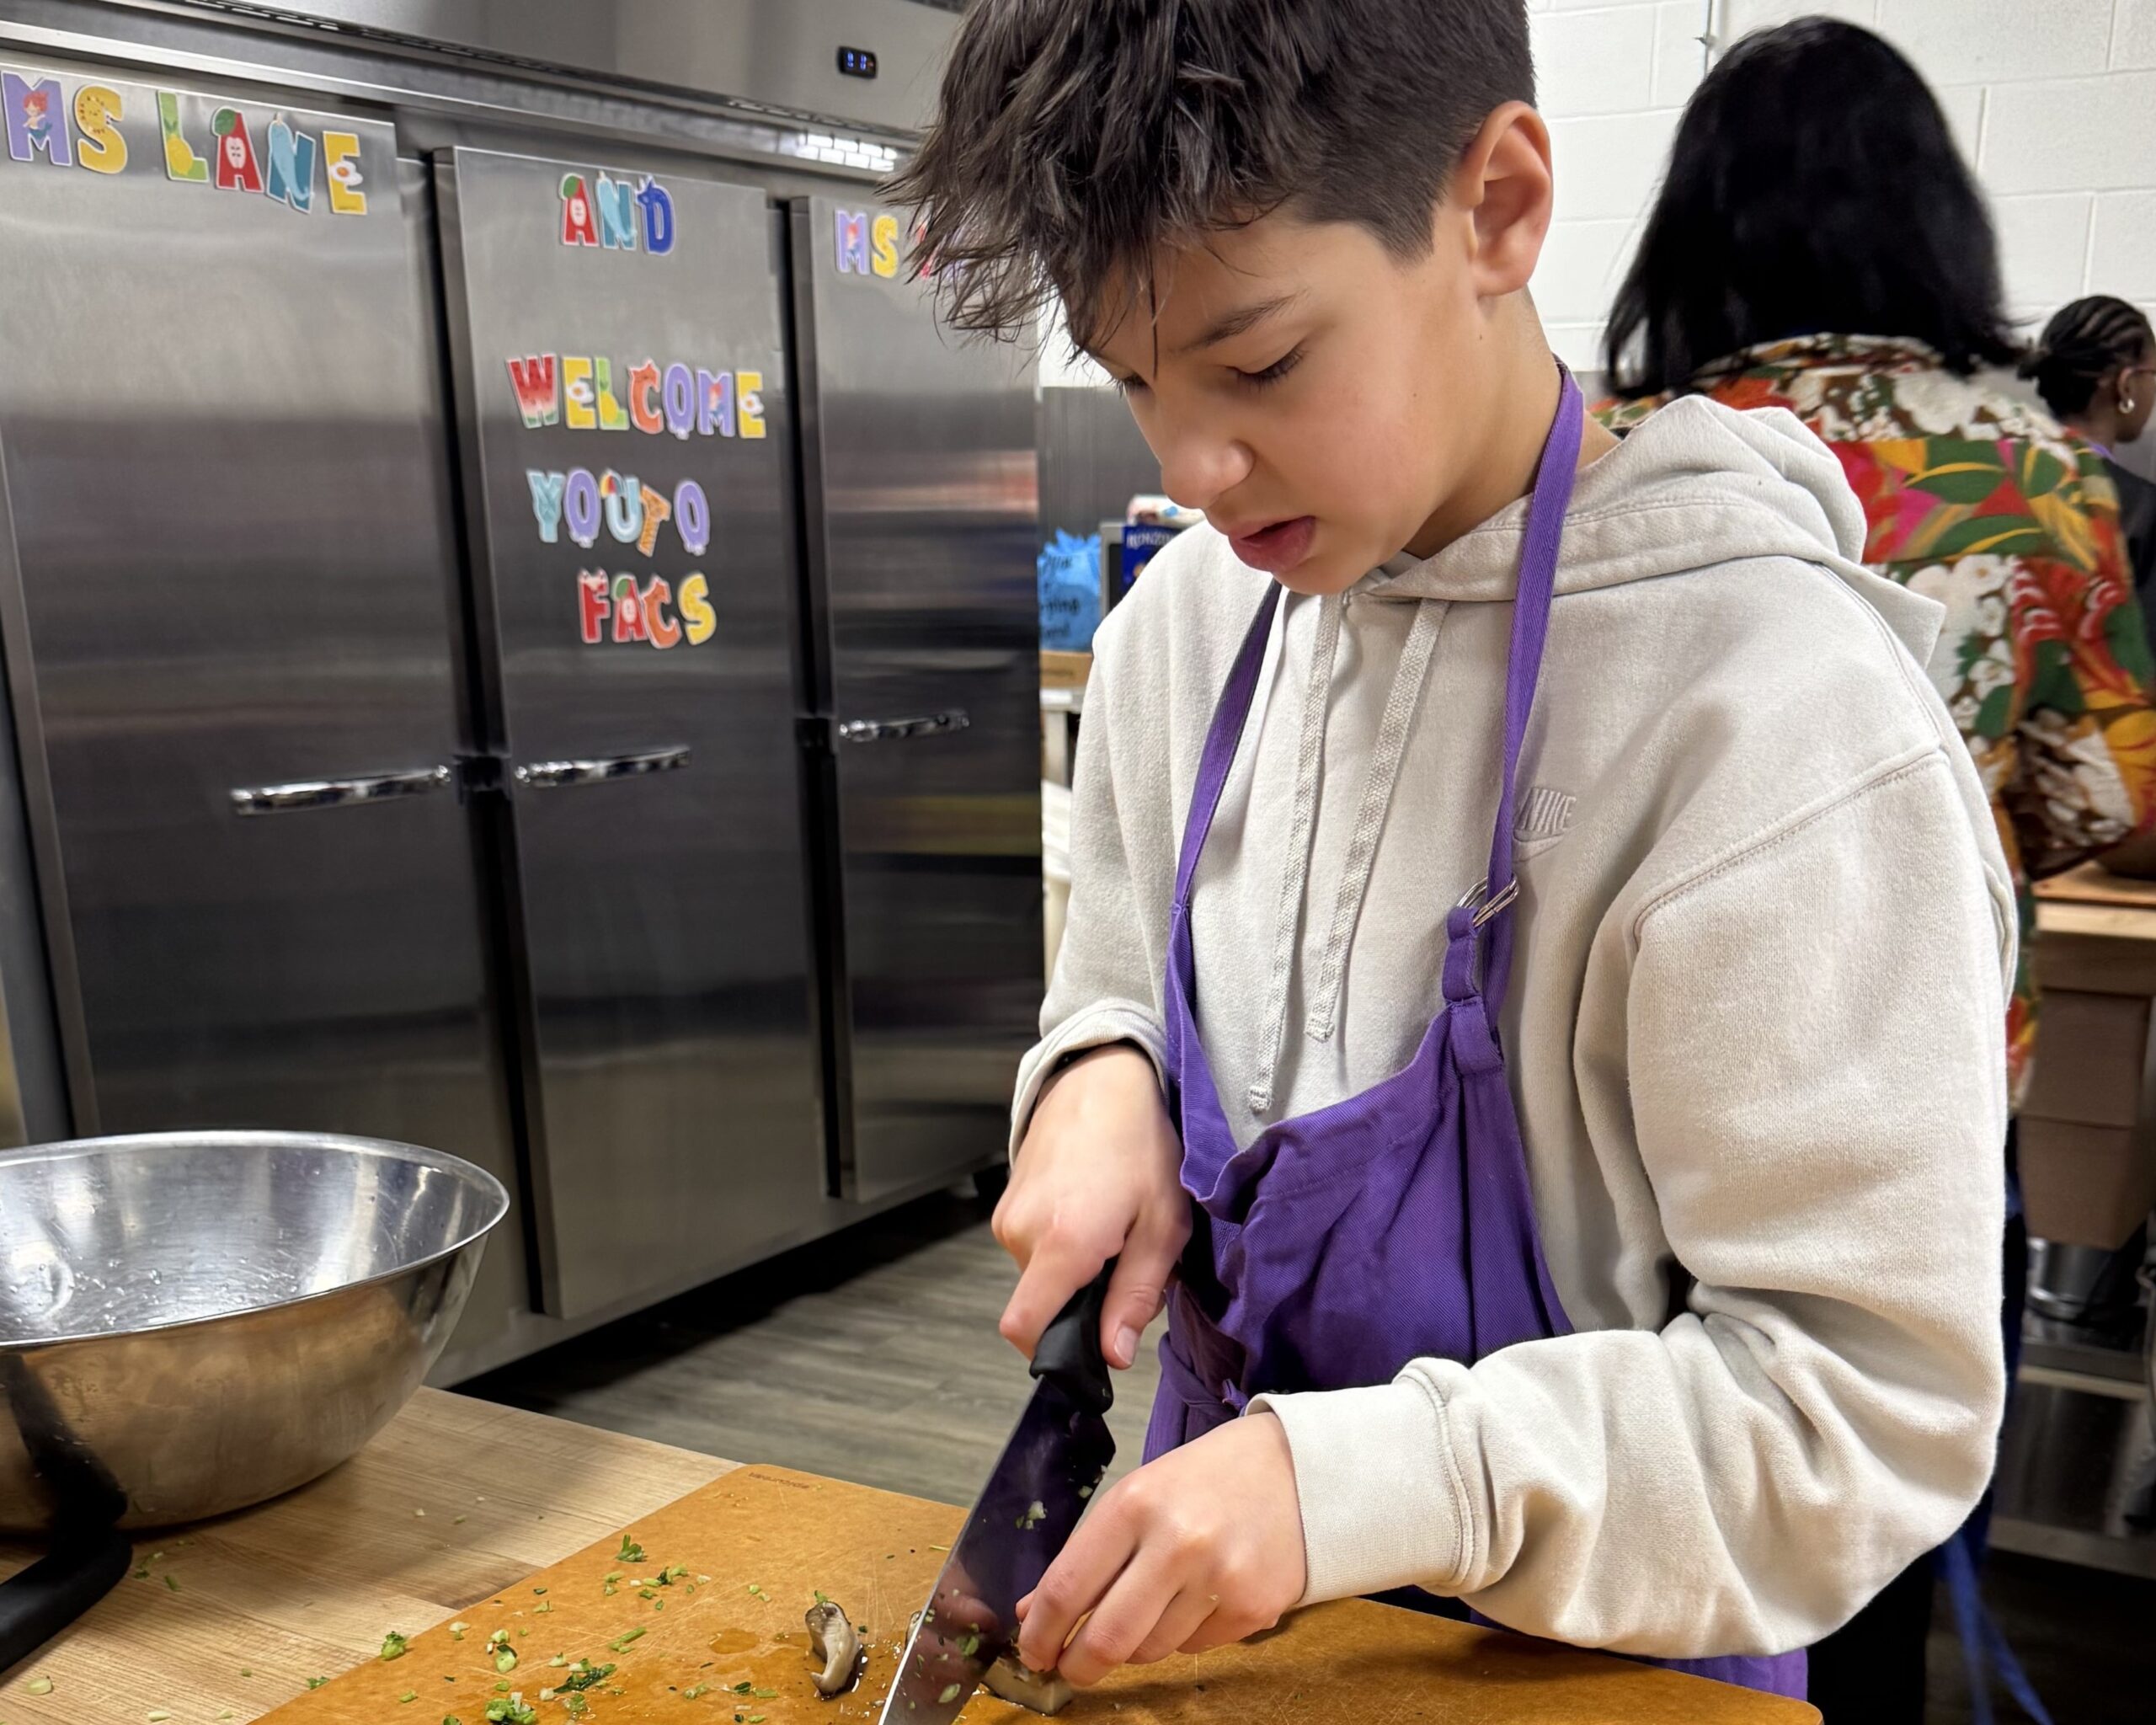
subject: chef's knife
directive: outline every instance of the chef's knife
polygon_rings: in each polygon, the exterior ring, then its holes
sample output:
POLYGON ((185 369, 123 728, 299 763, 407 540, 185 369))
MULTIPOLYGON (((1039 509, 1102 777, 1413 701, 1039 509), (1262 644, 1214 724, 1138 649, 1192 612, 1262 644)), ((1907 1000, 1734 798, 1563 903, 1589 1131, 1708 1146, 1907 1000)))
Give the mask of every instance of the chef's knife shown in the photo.
POLYGON ((1015 1605, 1034 1589, 1075 1529, 1116 1450, 1103 1416, 1113 1404, 1113 1388, 1099 1338, 1113 1260, 1091 1284, 1074 1295, 1043 1334, 1031 1365, 1037 1386, 948 1557, 919 1622, 914 1626, 880 1716, 880 1725, 950 1725, 970 1698, 988 1668, 1014 1647, 1019 1632, 1015 1605))

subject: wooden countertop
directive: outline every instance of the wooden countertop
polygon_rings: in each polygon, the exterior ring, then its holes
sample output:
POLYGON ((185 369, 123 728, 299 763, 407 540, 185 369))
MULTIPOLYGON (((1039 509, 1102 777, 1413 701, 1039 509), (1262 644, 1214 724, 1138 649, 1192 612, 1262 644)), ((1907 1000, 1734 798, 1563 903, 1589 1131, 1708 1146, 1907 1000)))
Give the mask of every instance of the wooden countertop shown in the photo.
MULTIPOLYGON (((382 1709, 352 1705, 385 1670, 408 1683, 436 1626, 579 1554, 603 1568, 608 1554, 584 1549, 636 1522, 660 1535, 667 1520, 712 1513, 707 1487, 723 1475, 752 1484, 771 1472, 437 1391, 422 1391, 381 1436, 332 1476, 270 1505, 137 1546, 142 1569, 0 1687, 3 1725, 243 1725, 307 1693, 309 1679, 356 1674, 319 1698, 329 1717, 376 1717, 382 1709), (391 1628, 414 1637, 414 1664, 382 1667, 378 1653, 391 1628)), ((1817 1718, 1798 1706, 1671 1675, 1429 1619, 1412 1620, 1425 1637, 1449 1637, 1441 1669, 1474 1691, 1467 1717, 1524 1721, 1817 1718)), ((957 1510, 792 1475, 768 1488, 825 1493, 840 1509, 872 1499, 873 1537, 852 1529, 793 1556, 805 1564, 797 1593, 886 1540, 908 1539, 906 1517, 943 1539, 957 1510)), ((1222 1714, 1203 1695, 1214 1680, 1163 1701, 1137 1674, 1123 1674, 1137 1714, 1199 1721, 1222 1714)), ((1370 1620, 1393 1615, 1351 1602, 1315 1609, 1302 1648, 1372 1633, 1370 1620)), ((1262 1669, 1244 1674, 1258 1686, 1230 1717, 1248 1717, 1261 1699, 1301 1717, 1300 1695, 1281 1699, 1262 1669)), ((1285 1657, 1287 1638, 1211 1656, 1222 1668, 1285 1657)), ((0 1544, 0 1575, 14 1573, 34 1553, 0 1544)), ((778 1585, 782 1541, 755 1557, 778 1585)), ((720 1542, 728 1551, 758 1542, 744 1536, 720 1542)), ((1015 1710, 990 1706, 987 1717, 1017 1718, 1015 1710)))
MULTIPOLYGON (((137 1545, 147 1578, 128 1578, 102 1604, 0 1686, 0 1720, 6 1725, 141 1725, 152 1712, 168 1712, 172 1725, 241 1725, 306 1691, 309 1677, 330 1676, 377 1657, 386 1632, 430 1626, 733 1470, 727 1461, 438 1391, 422 1390, 382 1434, 342 1468, 304 1490, 249 1512, 137 1545), (49 1679, 50 1694, 29 1691, 49 1679)), ((35 1554, 27 1548, 0 1544, 0 1573, 13 1573, 35 1554)))
POLYGON ((2038 932, 2036 957, 2038 980, 2044 989, 2156 996, 2156 884, 2112 875, 2092 862, 2036 885, 2038 932))

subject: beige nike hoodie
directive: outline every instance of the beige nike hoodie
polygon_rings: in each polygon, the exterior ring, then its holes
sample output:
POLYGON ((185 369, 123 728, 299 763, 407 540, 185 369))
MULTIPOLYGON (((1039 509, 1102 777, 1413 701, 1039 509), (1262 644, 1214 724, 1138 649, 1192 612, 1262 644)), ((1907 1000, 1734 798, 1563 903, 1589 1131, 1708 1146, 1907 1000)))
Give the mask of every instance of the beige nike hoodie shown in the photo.
MULTIPOLYGON (((1578 476, 1520 783, 1518 940, 1503 1033, 1543 1244, 1575 1335, 1513 1347, 1476 1364, 1405 1359, 1392 1382, 1260 1399, 1284 1423, 1301 1500, 1311 1602, 1414 1583, 1525 1632, 1644 1655, 1772 1653, 1817 1641, 1961 1521, 1988 1478, 2004 1391, 1999 1324, 2004 1001, 2015 934, 2011 890, 1984 794, 1925 671, 1940 608, 1861 568, 1865 521, 1832 453, 1785 411, 1740 414, 1696 398, 1668 406, 1578 476)), ((1202 1035, 1239 1140, 1368 1088, 1405 1064, 1438 1009, 1444 914, 1482 879, 1497 795, 1504 667, 1526 505, 1520 502, 1423 563, 1398 558, 1339 597, 1287 595, 1193 897, 1202 1035)), ((1124 1039, 1161 1057, 1163 976, 1177 853, 1214 704, 1267 581, 1202 527, 1164 550, 1099 633, 1076 764, 1068 930, 1015 1104, 1015 1145, 1045 1077, 1072 1051, 1124 1039)))

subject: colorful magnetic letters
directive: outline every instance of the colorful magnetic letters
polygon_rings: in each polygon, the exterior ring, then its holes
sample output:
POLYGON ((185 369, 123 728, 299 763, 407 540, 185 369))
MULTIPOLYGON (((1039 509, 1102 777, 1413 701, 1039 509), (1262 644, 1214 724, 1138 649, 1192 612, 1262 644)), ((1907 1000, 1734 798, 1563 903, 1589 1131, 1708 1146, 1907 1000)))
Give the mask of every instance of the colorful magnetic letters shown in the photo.
POLYGON ((567 471, 526 469, 526 477, 541 542, 555 545, 565 524, 572 542, 587 551, 596 544, 601 527, 619 544, 635 544, 644 557, 654 556, 661 528, 670 520, 682 545, 691 556, 701 556, 710 545, 710 511, 707 497, 697 480, 684 478, 675 489, 670 500, 661 488, 648 488, 634 475, 622 475, 611 469, 595 476, 589 468, 579 467, 567 471))
POLYGON ((899 264, 898 217, 889 213, 839 210, 835 213, 837 271, 840 275, 854 274, 893 280, 898 275, 899 264))
POLYGON ((654 576, 640 586, 634 574, 622 574, 611 577, 603 570, 579 572, 580 638, 584 645, 595 645, 609 637, 606 627, 611 618, 611 639, 618 644, 638 641, 664 650, 679 644, 702 645, 716 633, 717 617, 708 599, 708 585, 703 574, 693 572, 682 579, 678 601, 664 578, 654 576), (669 613, 671 606, 678 606, 679 618, 669 613))
MULTIPOLYGON (((617 372, 610 356, 544 354, 510 356, 505 362, 520 419, 528 430, 636 430, 684 440, 697 435, 755 440, 767 436, 760 371, 711 370, 641 360, 617 372)), ((632 473, 578 467, 565 470, 528 467, 526 477, 536 533, 542 545, 571 544, 590 552, 605 537, 652 558, 668 526, 688 557, 699 558, 712 547, 713 523, 709 499, 698 480, 684 478, 669 491, 632 473)), ((707 577, 699 571, 680 576, 678 590, 665 578, 584 569, 577 575, 579 639, 587 645, 637 643, 660 649, 709 642, 718 627, 707 577)))
POLYGON ((582 172, 570 172, 560 180, 561 242, 564 246, 633 252, 640 248, 654 256, 665 255, 674 249, 675 233, 674 204, 670 193, 652 176, 643 175, 633 188, 626 179, 615 179, 602 171, 589 178, 582 172))
POLYGON ((529 430, 563 424, 571 430, 636 430, 649 435, 670 434, 682 441, 695 435, 760 440, 768 435, 763 398, 764 374, 759 371, 712 371, 676 361, 663 369, 648 357, 617 373, 611 357, 546 354, 509 357, 506 363, 522 423, 529 430))
MULTIPOLYGON (((302 215, 314 211, 317 162, 323 163, 329 214, 364 216, 368 210, 360 137, 355 131, 324 128, 318 135, 299 130, 284 113, 275 113, 262 130, 260 144, 244 110, 227 104, 214 109, 208 134, 189 137, 180 93, 157 90, 155 98, 163 163, 169 181, 266 196, 302 215)), ((0 68, 0 121, 12 161, 81 168, 100 175, 119 174, 131 158, 124 99, 119 90, 99 83, 83 83, 69 99, 57 76, 31 77, 0 68)))

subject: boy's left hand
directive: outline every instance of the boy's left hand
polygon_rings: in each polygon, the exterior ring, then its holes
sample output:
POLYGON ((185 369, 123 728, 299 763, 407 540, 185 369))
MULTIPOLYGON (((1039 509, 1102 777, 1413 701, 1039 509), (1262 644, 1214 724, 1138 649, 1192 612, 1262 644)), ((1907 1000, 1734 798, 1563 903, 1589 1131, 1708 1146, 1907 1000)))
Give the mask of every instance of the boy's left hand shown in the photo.
POLYGON ((1303 1597, 1306 1573, 1299 1503, 1289 1443, 1277 1418, 1262 1413, 1232 1421, 1137 1471, 1111 1488, 1079 1527, 1034 1594, 1020 1604, 1019 1657, 1037 1671, 1057 1669, 1074 1685, 1088 1686, 1122 1664, 1150 1664, 1179 1651, 1194 1653, 1241 1640, 1272 1626, 1303 1597))

